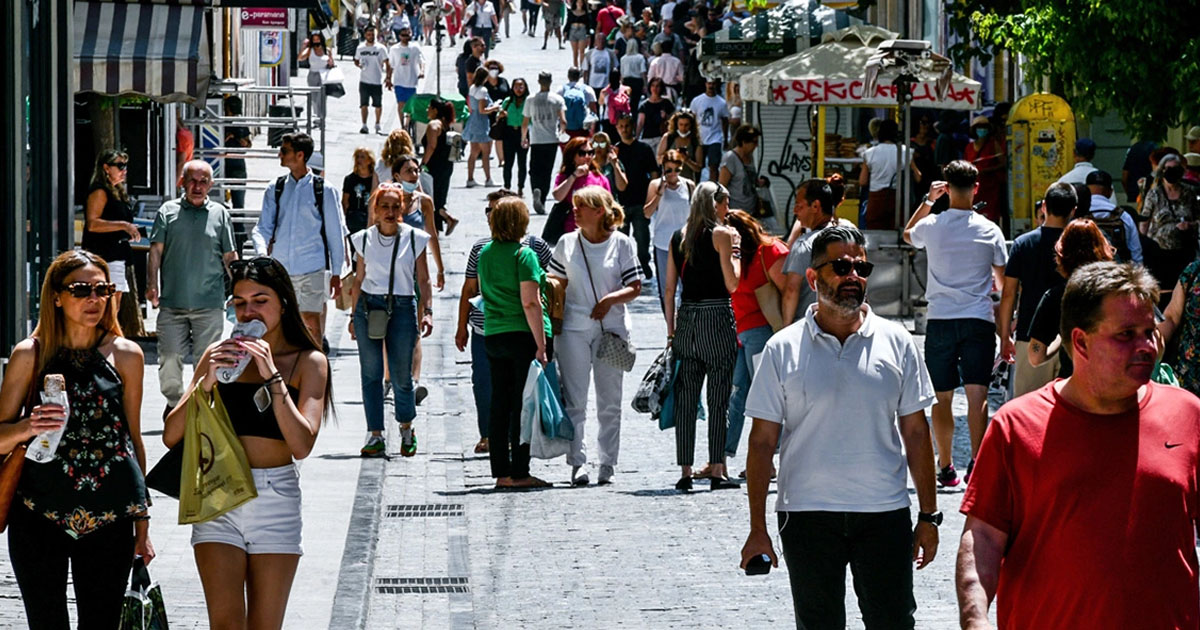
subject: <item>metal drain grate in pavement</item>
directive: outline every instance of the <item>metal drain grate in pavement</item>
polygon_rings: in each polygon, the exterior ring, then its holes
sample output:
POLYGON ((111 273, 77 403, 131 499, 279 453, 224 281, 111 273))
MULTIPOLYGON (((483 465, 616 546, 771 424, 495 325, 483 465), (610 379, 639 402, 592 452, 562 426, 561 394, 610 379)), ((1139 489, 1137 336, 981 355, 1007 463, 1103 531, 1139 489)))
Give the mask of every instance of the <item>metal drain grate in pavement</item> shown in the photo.
POLYGON ((455 517, 464 515, 464 504, 394 504, 385 506, 385 518, 418 518, 441 517, 455 517))
POLYGON ((469 578, 463 577, 436 577, 432 578, 375 578, 375 592, 389 594, 420 594, 443 593, 470 593, 469 578))

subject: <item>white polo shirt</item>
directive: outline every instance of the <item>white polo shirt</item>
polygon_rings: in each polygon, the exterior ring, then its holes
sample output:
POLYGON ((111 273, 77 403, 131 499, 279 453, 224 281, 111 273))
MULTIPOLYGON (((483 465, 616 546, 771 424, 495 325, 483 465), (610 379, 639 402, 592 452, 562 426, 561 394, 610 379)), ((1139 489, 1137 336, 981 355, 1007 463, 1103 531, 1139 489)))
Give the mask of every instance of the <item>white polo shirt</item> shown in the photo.
POLYGON ((926 295, 928 303, 928 319, 944 320, 955 319, 978 319, 994 323, 993 303, 990 297, 993 281, 993 266, 1003 266, 1007 264, 1008 252, 1004 236, 999 226, 979 213, 968 209, 950 208, 939 214, 926 216, 910 230, 911 245, 927 250, 928 261, 926 295))
POLYGON ((842 343, 816 325, 816 304, 807 313, 803 323, 780 330, 767 343, 748 394, 745 413, 749 417, 782 424, 776 511, 884 512, 909 506, 906 467, 896 417, 920 411, 934 403, 935 395, 927 369, 910 334, 900 324, 877 317, 864 305, 866 316, 861 328, 842 343))

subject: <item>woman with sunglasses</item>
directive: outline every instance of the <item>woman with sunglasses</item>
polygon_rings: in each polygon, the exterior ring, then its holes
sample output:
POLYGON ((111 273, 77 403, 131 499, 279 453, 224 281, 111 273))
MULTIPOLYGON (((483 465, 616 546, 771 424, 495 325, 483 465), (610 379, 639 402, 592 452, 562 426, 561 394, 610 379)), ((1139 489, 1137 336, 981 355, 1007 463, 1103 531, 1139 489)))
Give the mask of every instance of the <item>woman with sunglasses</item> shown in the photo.
POLYGON ((133 222, 134 215, 131 201, 125 185, 129 159, 124 151, 109 149, 100 153, 97 157, 85 205, 84 231, 81 246, 106 261, 112 282, 116 285, 117 291, 114 301, 119 312, 122 295, 129 290, 126 273, 126 265, 131 256, 131 241, 141 240, 141 234, 133 222))
POLYGON ((559 173, 556 177, 552 195, 558 203, 554 211, 561 212, 566 211, 563 234, 570 233, 576 229, 575 216, 564 203, 569 201, 575 192, 587 186, 599 186, 611 192, 609 181, 598 169, 593 159, 596 152, 590 140, 582 137, 571 138, 564 146, 562 164, 559 173))
POLYGON ((690 212, 692 195, 696 185, 694 181, 684 178, 681 174, 685 158, 681 152, 673 150, 668 152, 663 161, 663 176, 650 182, 647 192, 647 199, 643 212, 650 221, 651 239, 655 252, 656 278, 660 302, 665 314, 665 303, 662 298, 665 294, 666 273, 670 252, 672 236, 686 225, 690 212))
POLYGON ((140 430, 144 360, 139 346, 121 336, 116 314, 115 288, 105 261, 88 251, 68 251, 58 256, 49 267, 42 286, 39 321, 33 335, 14 347, 0 390, 0 453, 7 453, 41 433, 65 428, 52 462, 25 462, 8 515, 8 549, 30 629, 68 629, 67 585, 70 564, 79 628, 117 628, 126 585, 135 554, 149 562, 156 555, 148 537, 148 497, 144 482, 145 456, 140 430), (31 391, 35 402, 48 374, 63 376, 70 412, 56 404, 40 404, 24 410, 21 406, 31 391))
POLYGON ((598 484, 611 483, 617 463, 620 444, 621 406, 623 371, 599 359, 604 335, 615 334, 629 341, 629 320, 625 306, 641 293, 641 272, 636 243, 631 237, 617 231, 625 221, 623 209, 606 189, 593 186, 581 189, 573 195, 573 206, 579 230, 563 236, 556 245, 550 267, 550 274, 566 281, 563 329, 557 340, 560 370, 567 415, 574 422, 575 434, 566 462, 572 466, 571 485, 582 486, 589 484, 588 472, 582 468, 588 463, 585 441, 589 379, 595 382, 599 461, 598 484))
POLYGON ((416 415, 416 403, 412 371, 418 332, 426 338, 432 331, 432 288, 425 251, 431 237, 425 232, 405 223, 402 217, 414 201, 399 184, 380 184, 374 199, 377 223, 366 230, 351 237, 355 244, 355 269, 358 291, 351 297, 355 305, 350 324, 350 331, 359 348, 363 402, 370 436, 361 451, 363 456, 376 456, 386 453, 384 438, 384 360, 388 363, 395 404, 395 417, 400 424, 402 457, 415 456, 417 444, 412 422, 416 415), (383 319, 383 324, 372 330, 372 318, 383 319), (386 316, 370 315, 382 311, 386 316))
MULTIPOLYGON (((306 80, 309 86, 319 87, 323 85, 322 73, 335 66, 334 58, 331 50, 327 47, 324 35, 319 32, 313 32, 305 42, 297 57, 297 61, 307 61, 309 70, 306 80)), ((324 117, 324 102, 323 95, 318 94, 313 100, 313 116, 320 118, 324 117)))
POLYGON ((663 161, 668 151, 675 150, 680 152, 683 159, 681 176, 696 182, 703 168, 702 157, 702 146, 696 131, 697 125, 695 116, 692 112, 684 110, 673 113, 669 119, 667 133, 663 135, 657 150, 659 161, 663 161))
POLYGON ((697 417, 701 389, 707 378, 707 392, 710 488, 714 490, 740 487, 727 478, 725 467, 727 419, 737 348, 736 325, 729 295, 737 289, 741 274, 739 233, 725 223, 729 208, 729 192, 716 182, 703 182, 695 189, 687 224, 671 238, 671 254, 668 258, 664 304, 669 344, 677 364, 674 387, 674 418, 678 461, 683 473, 675 488, 681 491, 691 491, 697 417), (682 299, 677 313, 675 305, 675 285, 678 280, 682 285, 682 299))
POLYGON ((233 304, 238 322, 259 321, 267 328, 261 338, 235 337, 210 345, 197 363, 191 390, 167 416, 162 440, 169 448, 183 440, 189 398, 201 390, 207 398, 216 388, 247 457, 258 493, 256 498, 212 520, 192 526, 191 542, 207 605, 210 628, 281 628, 295 572, 302 552, 301 490, 295 462, 311 454, 320 428, 332 408, 329 362, 303 321, 288 273, 281 263, 267 257, 230 262, 233 304), (217 369, 234 367, 247 356, 250 362, 235 382, 217 383, 217 369))

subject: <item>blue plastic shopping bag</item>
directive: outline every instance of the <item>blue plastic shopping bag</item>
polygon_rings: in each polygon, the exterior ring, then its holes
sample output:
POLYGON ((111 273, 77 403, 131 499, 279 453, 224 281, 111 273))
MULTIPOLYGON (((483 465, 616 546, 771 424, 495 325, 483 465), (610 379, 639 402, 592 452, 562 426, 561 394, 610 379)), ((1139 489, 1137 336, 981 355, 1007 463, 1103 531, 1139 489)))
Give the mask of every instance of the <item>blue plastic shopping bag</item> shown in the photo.
MULTIPOLYGON (((669 378, 669 383, 666 389, 666 394, 662 404, 658 420, 660 430, 672 429, 675 425, 674 417, 675 397, 675 382, 678 374, 681 361, 675 360, 669 378)), ((698 420, 706 420, 706 415, 704 407, 702 403, 698 403, 696 412, 698 420)))

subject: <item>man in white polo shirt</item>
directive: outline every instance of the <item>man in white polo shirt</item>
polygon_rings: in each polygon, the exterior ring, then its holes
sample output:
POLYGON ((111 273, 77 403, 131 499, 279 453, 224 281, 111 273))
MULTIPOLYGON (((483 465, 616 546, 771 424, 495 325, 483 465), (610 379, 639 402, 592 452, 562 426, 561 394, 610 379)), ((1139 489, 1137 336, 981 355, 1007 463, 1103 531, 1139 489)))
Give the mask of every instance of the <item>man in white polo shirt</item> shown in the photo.
POLYGON ((778 564, 766 526, 765 509, 773 453, 780 444, 777 503, 779 530, 790 579, 797 628, 845 628, 845 568, 849 563, 866 628, 914 628, 913 562, 923 569, 936 555, 941 514, 937 512, 932 446, 924 410, 934 399, 932 384, 911 335, 900 325, 874 315, 864 301, 871 264, 866 261, 864 236, 853 226, 840 223, 823 229, 812 241, 812 263, 805 276, 819 297, 803 320, 776 333, 767 344, 746 402, 746 414, 754 418, 747 467, 751 530, 742 552, 742 566, 761 554, 778 564), (920 512, 913 530, 905 464, 914 481, 920 512))
POLYGON ((966 393, 970 456, 964 480, 969 483, 973 465, 987 425, 987 393, 996 354, 995 304, 990 296, 994 288, 1003 287, 1008 251, 1003 232, 995 223, 973 210, 974 196, 978 188, 978 170, 969 161, 955 160, 944 168, 945 181, 933 181, 928 193, 907 224, 902 237, 913 246, 927 250, 928 260, 926 298, 928 302, 928 318, 924 357, 938 398, 931 415, 938 456, 938 483, 943 486, 956 486, 959 480, 951 458, 955 424, 952 403, 954 390, 962 384, 966 393), (950 208, 939 214, 930 214, 934 202, 948 193, 950 208))

